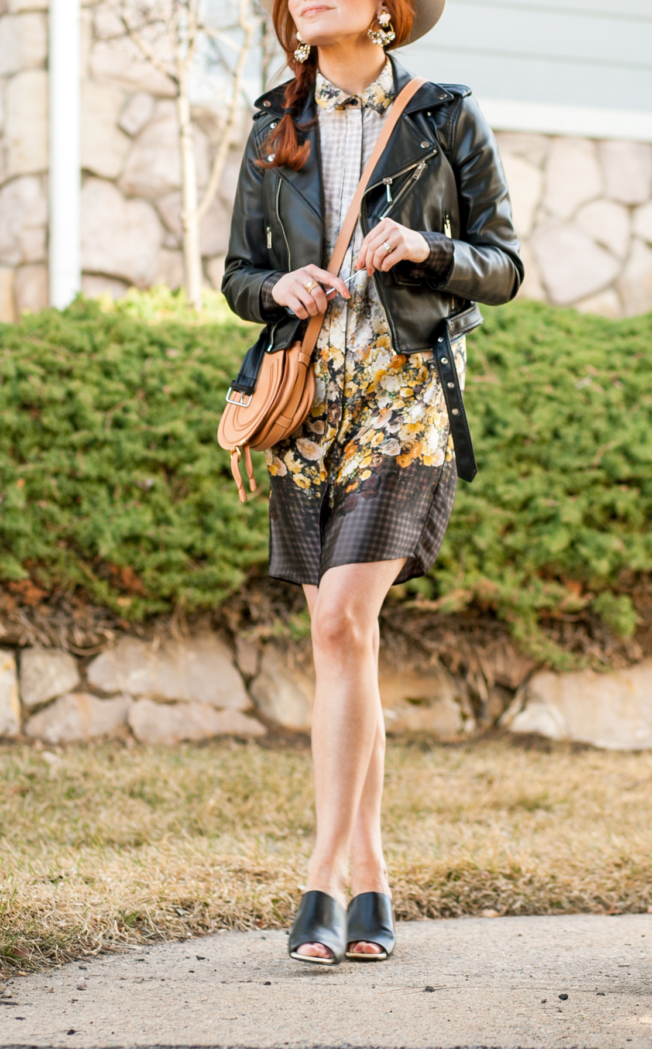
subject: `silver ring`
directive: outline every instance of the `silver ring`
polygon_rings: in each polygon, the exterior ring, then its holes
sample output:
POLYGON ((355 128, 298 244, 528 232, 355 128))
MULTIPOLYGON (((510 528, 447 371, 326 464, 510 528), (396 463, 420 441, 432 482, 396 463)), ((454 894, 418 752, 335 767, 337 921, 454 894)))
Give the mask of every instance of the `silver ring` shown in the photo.
POLYGON ((382 246, 385 250, 387 253, 391 253, 393 251, 393 247, 392 246, 389 242, 385 241, 382 246))

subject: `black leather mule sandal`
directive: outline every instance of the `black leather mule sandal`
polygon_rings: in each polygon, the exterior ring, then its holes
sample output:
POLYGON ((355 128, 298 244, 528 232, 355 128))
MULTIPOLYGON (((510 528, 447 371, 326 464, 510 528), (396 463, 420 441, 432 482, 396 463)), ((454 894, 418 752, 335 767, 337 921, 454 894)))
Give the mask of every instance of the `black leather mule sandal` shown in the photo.
POLYGON ((304 893, 290 933, 288 946, 290 957, 299 961, 327 965, 337 965, 343 960, 347 943, 347 914, 339 902, 326 893, 316 890, 304 893), (307 943, 319 943, 331 950, 333 957, 325 958, 308 956, 297 953, 299 947, 307 943))
POLYGON ((346 955, 347 959, 366 962, 382 961, 388 959, 393 952, 396 940, 393 915, 392 901, 389 895, 376 892, 368 892, 357 895, 350 901, 347 914, 348 920, 347 945, 361 941, 374 943, 381 947, 381 953, 369 954, 347 950, 346 955))

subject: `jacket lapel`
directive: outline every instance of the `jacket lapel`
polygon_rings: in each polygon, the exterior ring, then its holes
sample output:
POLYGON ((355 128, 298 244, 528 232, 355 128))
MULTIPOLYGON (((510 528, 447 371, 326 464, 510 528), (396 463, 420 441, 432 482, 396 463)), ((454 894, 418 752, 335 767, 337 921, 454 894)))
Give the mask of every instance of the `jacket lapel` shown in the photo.
POLYGON ((294 171, 288 168, 278 169, 278 173, 293 190, 300 195, 315 214, 321 219, 323 212, 323 191, 320 156, 319 128, 316 116, 316 107, 312 92, 297 120, 300 125, 310 125, 303 135, 305 141, 309 142, 310 150, 307 161, 300 170, 294 171))
MULTIPOLYGON (((368 191, 380 183, 385 178, 391 178, 431 155, 438 145, 434 132, 422 122, 419 127, 413 117, 422 110, 431 110, 454 97, 443 87, 430 83, 425 83, 419 90, 407 106, 391 136, 389 143, 378 163, 369 182, 368 191)), ((400 64, 397 60, 391 57, 397 95, 412 77, 400 64)))

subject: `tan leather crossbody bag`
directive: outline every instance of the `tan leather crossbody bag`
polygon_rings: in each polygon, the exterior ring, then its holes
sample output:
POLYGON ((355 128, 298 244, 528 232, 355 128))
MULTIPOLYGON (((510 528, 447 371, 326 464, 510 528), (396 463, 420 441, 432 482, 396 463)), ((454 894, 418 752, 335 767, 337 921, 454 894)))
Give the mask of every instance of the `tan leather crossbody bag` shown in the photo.
MULTIPOLYGON (((266 450, 294 432, 306 419, 314 401, 314 375, 311 365, 312 356, 324 319, 321 314, 310 319, 302 340, 283 350, 271 352, 258 344, 249 353, 255 351, 244 381, 236 380, 227 392, 227 403, 218 428, 218 441, 221 447, 231 451, 231 466, 241 501, 247 501, 240 470, 240 458, 244 459, 251 492, 256 489, 251 458, 251 450, 266 450)), ((358 219, 363 196, 371 176, 387 145, 396 124, 407 104, 425 81, 414 77, 402 90, 393 103, 372 154, 365 168, 344 221, 327 268, 331 274, 338 275, 358 219)))

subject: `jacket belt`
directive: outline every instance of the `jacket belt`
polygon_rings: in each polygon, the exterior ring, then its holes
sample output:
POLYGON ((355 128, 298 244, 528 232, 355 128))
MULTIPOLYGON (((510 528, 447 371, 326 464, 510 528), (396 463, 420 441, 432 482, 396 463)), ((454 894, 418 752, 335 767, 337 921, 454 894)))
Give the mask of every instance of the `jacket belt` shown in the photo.
POLYGON ((447 321, 434 347, 434 355, 440 380, 444 394, 454 446, 458 477, 471 483, 477 472, 477 468, 470 430, 464 406, 451 340, 451 321, 447 321))

